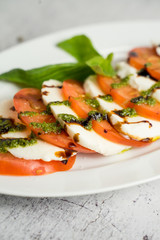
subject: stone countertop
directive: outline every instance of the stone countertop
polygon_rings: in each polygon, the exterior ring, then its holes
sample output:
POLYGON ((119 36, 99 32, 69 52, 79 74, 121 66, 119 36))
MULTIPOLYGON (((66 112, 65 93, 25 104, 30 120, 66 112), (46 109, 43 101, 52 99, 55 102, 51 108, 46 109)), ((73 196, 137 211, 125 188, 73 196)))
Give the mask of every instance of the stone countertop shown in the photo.
MULTIPOLYGON (((128 240, 160 240, 160 230, 159 226, 160 220, 160 206, 159 202, 160 194, 160 180, 149 183, 113 192, 78 197, 58 198, 25 198, 10 196, 0 195, 0 240, 44 240, 53 239, 60 240, 73 239, 77 240, 81 239, 128 240)), ((159 15, 160 1, 156 0, 140 0, 142 1, 116 0, 101 0, 97 1, 93 0, 83 0, 79 1, 69 0, 64 1, 62 0, 16 0, 12 1, 8 0, 0 0, 0 27, 1 31, 0 40, 0 51, 26 40, 55 31, 86 24, 101 22, 138 19, 157 19, 159 15)))

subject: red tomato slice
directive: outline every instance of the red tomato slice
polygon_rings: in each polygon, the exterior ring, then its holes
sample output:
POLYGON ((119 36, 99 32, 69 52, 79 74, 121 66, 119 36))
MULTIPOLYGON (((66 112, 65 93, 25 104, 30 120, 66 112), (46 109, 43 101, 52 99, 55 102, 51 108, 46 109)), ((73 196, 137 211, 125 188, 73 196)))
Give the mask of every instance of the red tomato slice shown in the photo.
POLYGON ((56 161, 47 162, 40 160, 28 160, 22 159, 15 157, 9 153, 0 153, 0 175, 21 176, 26 176, 43 175, 52 173, 60 171, 66 171, 72 168, 76 158, 76 156, 73 156, 69 158, 66 164, 62 163, 64 162, 56 161))
POLYGON ((129 58, 128 60, 130 65, 134 67, 138 70, 142 69, 147 62, 149 57, 153 55, 156 55, 155 49, 154 48, 144 47, 138 47, 140 48, 135 48, 130 51, 129 54, 129 58))
POLYGON ((148 63, 152 64, 148 66, 147 69, 148 73, 154 78, 158 80, 160 80, 160 57, 156 56, 152 56, 148 58, 148 63))
POLYGON ((150 63, 150 64, 146 69, 150 75, 154 78, 158 80, 160 80, 160 57, 158 56, 157 55, 154 46, 153 48, 141 47, 140 48, 136 48, 132 50, 129 52, 129 56, 128 61, 130 65, 134 67, 138 70, 144 68, 145 64, 150 63))
POLYGON ((41 99, 41 95, 40 90, 32 88, 27 88, 19 91, 14 97, 14 105, 17 112, 20 113, 27 111, 35 112, 38 114, 34 116, 20 116, 21 120, 40 138, 46 141, 47 142, 60 147, 69 149, 74 150, 79 152, 90 153, 94 151, 85 148, 74 142, 73 141, 68 135, 65 131, 63 131, 59 134, 51 133, 46 133, 41 130, 42 129, 35 128, 31 126, 30 125, 31 122, 43 123, 44 122, 51 123, 56 121, 53 115, 43 115, 39 113, 47 109, 46 108, 41 99))
MULTIPOLYGON (((142 142, 143 141, 130 140, 125 138, 121 135, 105 120, 104 120, 100 122, 93 120, 92 122, 92 126, 95 131, 96 132, 108 140, 113 142, 130 146, 140 147, 150 143, 142 142)), ((76 82, 74 82, 74 85, 72 85, 70 80, 68 80, 63 83, 63 86, 62 91, 65 98, 70 100, 72 109, 76 112, 78 116, 82 118, 86 118, 88 116, 88 112, 92 110, 94 110, 95 109, 85 103, 83 99, 78 96, 78 92, 80 87, 76 87, 76 82), (73 96, 70 95, 73 94, 73 96)), ((84 91, 82 87, 81 88, 80 92, 84 91)))
POLYGON ((115 89, 111 88, 111 84, 114 83, 114 79, 110 78, 111 77, 106 77, 98 75, 97 80, 102 90, 107 94, 111 94, 113 98, 116 103, 123 107, 128 107, 135 108, 138 114, 144 117, 155 120, 160 121, 160 103, 157 102, 154 106, 150 106, 146 104, 144 104, 138 105, 130 102, 131 98, 134 98, 139 96, 140 94, 137 90, 129 86, 127 86, 115 89))

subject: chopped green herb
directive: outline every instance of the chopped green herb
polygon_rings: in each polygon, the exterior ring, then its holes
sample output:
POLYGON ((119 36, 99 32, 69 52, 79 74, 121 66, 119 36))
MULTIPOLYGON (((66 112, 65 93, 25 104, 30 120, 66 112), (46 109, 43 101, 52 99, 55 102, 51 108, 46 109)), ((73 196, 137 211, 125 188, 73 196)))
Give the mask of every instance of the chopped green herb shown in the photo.
POLYGON ((144 98, 145 97, 150 96, 155 89, 160 88, 160 82, 158 82, 156 83, 150 87, 147 91, 142 91, 141 94, 144 98))
POLYGON ((99 106, 99 105, 98 101, 94 98, 85 98, 85 103, 88 105, 92 106, 94 108, 98 108, 99 106))
POLYGON ((26 126, 22 124, 17 123, 15 124, 13 119, 7 118, 0 118, 0 134, 3 134, 9 132, 13 132, 22 131, 26 129, 26 126))
POLYGON ((111 84, 111 87, 114 88, 120 88, 128 85, 129 79, 130 79, 130 75, 120 80, 120 82, 111 84))
POLYGON ((20 146, 21 147, 30 146, 37 143, 37 139, 35 138, 18 138, 16 139, 0 139, 0 152, 7 152, 7 149, 10 148, 15 148, 20 146))
POLYGON ((149 62, 147 63, 143 66, 148 67, 152 65, 153 64, 149 62))
POLYGON ((62 130, 62 128, 58 121, 50 123, 45 122, 41 123, 37 122, 31 122, 30 125, 31 126, 35 127, 33 128, 38 128, 42 129, 45 133, 50 133, 52 132, 56 134, 60 134, 62 130))
POLYGON ((136 110, 132 108, 125 108, 127 109, 117 110, 113 111, 113 112, 121 117, 135 117, 137 114, 136 110))
POLYGON ((92 122, 91 118, 82 119, 78 118, 77 118, 74 116, 70 114, 59 114, 58 117, 62 119, 64 122, 69 123, 75 123, 80 125, 84 127, 85 129, 90 130, 92 127, 92 122))
POLYGON ((108 102, 113 102, 113 99, 111 95, 109 94, 105 95, 99 95, 98 97, 108 102))
POLYGON ((107 113, 103 114, 97 111, 91 111, 88 113, 88 117, 85 119, 76 118, 75 116, 68 114, 59 114, 58 117, 62 119, 64 122, 69 123, 74 123, 78 124, 82 126, 86 129, 88 130, 92 129, 92 120, 101 121, 104 119, 107 120, 107 113))
POLYGON ((69 123, 76 123, 78 120, 79 122, 78 117, 77 119, 74 115, 68 114, 59 114, 58 117, 62 119, 64 122, 69 123))
POLYGON ((18 115, 21 116, 27 116, 31 117, 35 116, 39 114, 38 112, 30 111, 26 111, 22 112, 18 115))
POLYGON ((149 96, 145 97, 141 96, 137 96, 139 97, 133 98, 129 101, 131 102, 138 105, 145 104, 152 106, 154 106, 156 104, 156 100, 153 98, 149 96))
POLYGON ((91 111, 88 113, 88 117, 89 115, 92 119, 93 120, 99 121, 99 122, 103 120, 107 120, 107 115, 105 112, 104 114, 99 112, 100 111, 91 111))

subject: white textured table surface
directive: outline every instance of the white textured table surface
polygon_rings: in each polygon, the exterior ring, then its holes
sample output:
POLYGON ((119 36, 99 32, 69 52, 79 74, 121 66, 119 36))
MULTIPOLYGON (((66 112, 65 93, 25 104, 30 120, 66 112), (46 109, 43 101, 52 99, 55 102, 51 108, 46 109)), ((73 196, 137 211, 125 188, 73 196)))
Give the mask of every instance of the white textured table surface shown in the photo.
MULTIPOLYGON (((107 193, 80 197, 64 198, 24 198, 0 195, 0 240, 11 240, 32 239, 36 240, 61 239, 88 239, 135 240, 160 240, 160 229, 159 225, 160 221, 160 180, 123 190, 107 193)), ((137 0, 133 1, 125 0, 101 0, 97 1, 93 0, 83 0, 79 1, 71 0, 0 0, 0 27, 1 31, 0 38, 0 51, 18 43, 41 35, 70 27, 99 22, 120 20, 139 19, 155 19, 159 17, 160 5, 160 0, 137 0)))

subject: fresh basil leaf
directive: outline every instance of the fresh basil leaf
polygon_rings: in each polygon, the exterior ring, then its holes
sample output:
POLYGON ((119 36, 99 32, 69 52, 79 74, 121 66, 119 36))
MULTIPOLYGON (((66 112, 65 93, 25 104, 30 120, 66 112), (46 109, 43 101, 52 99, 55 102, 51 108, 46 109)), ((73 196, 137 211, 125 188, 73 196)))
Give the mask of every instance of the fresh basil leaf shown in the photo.
POLYGON ((85 79, 87 77, 91 74, 93 74, 93 72, 86 64, 78 63, 64 63, 66 64, 62 64, 50 65, 42 67, 29 70, 18 69, 14 69, 10 71, 4 73, 0 75, 0 80, 2 80, 17 83, 27 87, 31 87, 40 88, 44 80, 54 79, 58 80, 63 81, 67 79, 74 79, 82 83, 85 79))
POLYGON ((76 36, 61 42, 57 44, 57 46, 70 54, 74 57, 80 62, 85 62, 90 59, 96 56, 100 56, 100 55, 95 49, 93 46, 91 41, 87 36, 83 35, 78 35, 76 36))
POLYGON ((114 68, 112 66, 113 53, 112 53, 108 55, 106 59, 102 58, 104 57, 98 56, 93 58, 87 61, 86 63, 95 73, 106 76, 112 77, 116 75, 114 68))

